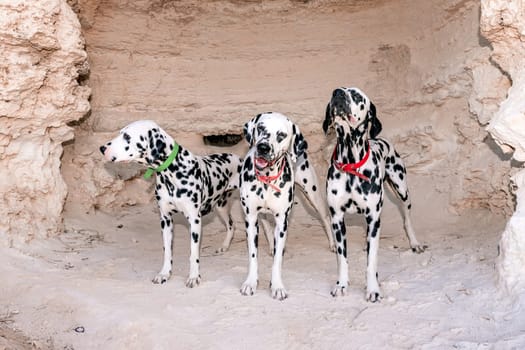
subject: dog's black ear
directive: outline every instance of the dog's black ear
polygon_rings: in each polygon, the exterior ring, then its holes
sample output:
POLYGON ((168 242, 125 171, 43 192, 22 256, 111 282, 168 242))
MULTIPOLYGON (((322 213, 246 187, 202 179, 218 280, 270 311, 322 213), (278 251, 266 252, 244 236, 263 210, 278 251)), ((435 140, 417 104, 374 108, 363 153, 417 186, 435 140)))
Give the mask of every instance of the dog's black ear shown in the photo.
POLYGON ((166 139, 163 132, 158 126, 153 128, 149 129, 147 135, 148 135, 147 139, 148 141, 139 145, 138 147, 142 152, 146 152, 147 147, 149 150, 149 155, 146 159, 148 163, 152 163, 158 159, 161 155, 165 155, 170 152, 167 147, 169 147, 166 143, 166 139))
POLYGON ((292 157, 292 161, 296 162, 299 157, 303 156, 306 151, 308 147, 307 141, 306 141, 298 127, 298 126, 292 123, 293 136, 292 157))
POLYGON ((370 101, 370 106, 369 110, 368 115, 370 126, 370 138, 375 138, 379 135, 382 130, 382 125, 376 114, 376 108, 374 104, 370 101))
POLYGON ((259 114, 244 125, 243 132, 245 138, 248 143, 249 143, 250 147, 253 146, 254 138, 253 140, 253 135, 255 128, 255 126, 257 122, 261 115, 262 114, 259 114))
POLYGON ((329 129, 332 125, 333 123, 333 119, 331 111, 330 103, 328 103, 326 107, 325 118, 322 125, 325 135, 327 134, 329 129))

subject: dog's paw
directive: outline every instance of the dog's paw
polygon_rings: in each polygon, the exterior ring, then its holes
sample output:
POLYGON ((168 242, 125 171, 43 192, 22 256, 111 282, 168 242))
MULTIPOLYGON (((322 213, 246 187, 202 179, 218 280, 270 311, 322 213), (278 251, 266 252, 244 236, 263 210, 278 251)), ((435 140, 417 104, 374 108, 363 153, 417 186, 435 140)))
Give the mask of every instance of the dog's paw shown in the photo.
POLYGON ((189 277, 186 281, 186 287, 191 288, 195 287, 199 285, 201 281, 201 277, 200 275, 197 277, 189 277))
POLYGON ((283 287, 281 288, 271 288, 271 290, 272 298, 278 300, 282 301, 288 297, 288 294, 285 288, 283 287))
POLYGON ((411 247, 412 251, 413 252, 419 254, 423 253, 428 247, 428 245, 420 245, 418 244, 411 247))
POLYGON ((381 292, 378 290, 374 290, 370 291, 367 291, 366 296, 366 300, 369 302, 375 303, 378 302, 383 298, 381 292))
POLYGON ((348 284, 347 283, 343 283, 343 284, 338 281, 335 287, 332 289, 331 294, 333 297, 344 296, 346 295, 347 291, 348 284))
POLYGON ((152 282, 155 284, 163 284, 167 282, 170 277, 170 274, 158 273, 152 280, 152 282))
POLYGON ((257 284, 251 283, 247 281, 242 284, 240 291, 241 294, 247 296, 251 296, 255 294, 256 290, 257 284))

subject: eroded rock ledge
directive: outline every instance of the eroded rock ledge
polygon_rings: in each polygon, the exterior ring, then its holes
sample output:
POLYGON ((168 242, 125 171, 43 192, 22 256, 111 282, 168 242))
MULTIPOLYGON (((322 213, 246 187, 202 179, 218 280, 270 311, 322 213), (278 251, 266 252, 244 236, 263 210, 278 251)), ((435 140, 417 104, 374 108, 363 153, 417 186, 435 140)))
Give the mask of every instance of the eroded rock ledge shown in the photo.
MULTIPOLYGON (((508 91, 507 97, 492 118, 487 129, 492 136, 505 152, 512 153, 512 157, 519 162, 525 162, 525 44, 525 6, 522 1, 514 0, 486 0, 481 2, 481 33, 491 42, 493 49, 491 58, 512 79, 512 85, 508 91)), ((500 243, 500 256, 498 262, 500 281, 507 290, 516 295, 523 296, 525 288, 525 227, 525 171, 523 169, 511 177, 516 190, 516 210, 508 222, 500 243)))
POLYGON ((3 2, 0 6, 0 82, 1 87, 0 104, 0 186, 0 242, 11 245, 16 241, 26 241, 36 236, 47 236, 55 234, 61 230, 63 205, 67 194, 67 188, 61 174, 62 143, 74 137, 73 129, 67 124, 80 119, 90 110, 88 99, 91 89, 78 83, 88 71, 87 57, 79 23, 76 15, 64 0, 44 0, 35 2, 23 1, 3 2))

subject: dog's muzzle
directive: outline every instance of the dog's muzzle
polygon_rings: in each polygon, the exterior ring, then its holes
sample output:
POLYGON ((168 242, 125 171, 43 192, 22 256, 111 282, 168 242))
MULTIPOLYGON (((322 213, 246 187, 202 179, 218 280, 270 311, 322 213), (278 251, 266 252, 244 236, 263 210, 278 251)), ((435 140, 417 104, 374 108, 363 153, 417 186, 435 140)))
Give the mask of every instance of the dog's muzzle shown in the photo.
POLYGON ((108 154, 106 154, 106 151, 108 151, 108 146, 107 148, 104 144, 103 146, 100 146, 99 150, 104 156, 106 160, 113 162, 115 162, 116 158, 115 156, 111 156, 108 154))
POLYGON ((339 89, 338 89, 333 92, 333 93, 331 101, 331 107, 333 115, 334 116, 342 116, 346 117, 351 114, 350 113, 350 109, 347 100, 346 94, 343 90, 339 89))
POLYGON ((255 166, 258 170, 262 170, 269 166, 273 164, 271 156, 271 148, 269 144, 265 143, 260 143, 256 145, 255 162, 255 166))

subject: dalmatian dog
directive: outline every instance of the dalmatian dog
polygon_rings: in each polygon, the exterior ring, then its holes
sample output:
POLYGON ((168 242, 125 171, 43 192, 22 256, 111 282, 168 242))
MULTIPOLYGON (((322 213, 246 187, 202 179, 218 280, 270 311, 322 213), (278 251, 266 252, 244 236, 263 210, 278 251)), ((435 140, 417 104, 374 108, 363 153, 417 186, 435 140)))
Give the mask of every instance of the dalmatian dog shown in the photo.
MULTIPOLYGON (((307 143, 297 126, 285 116, 281 114, 271 112, 258 115, 244 125, 244 136, 251 146, 243 162, 240 178, 240 198, 245 217, 249 258, 249 268, 248 275, 240 290, 242 295, 254 295, 258 282, 258 263, 257 259, 258 239, 258 214, 268 214, 273 215, 275 222, 275 227, 273 239, 273 262, 271 278, 271 294, 273 298, 280 300, 286 299, 288 295, 282 281, 281 270, 290 214, 294 201, 295 188, 294 182, 299 185, 314 208, 323 216, 322 199, 313 166, 308 162, 307 143)), ((327 232, 330 232, 327 219, 327 232)), ((329 239, 329 243, 333 246, 333 241, 329 239)))
POLYGON ((337 248, 336 252, 338 264, 338 280, 331 293, 334 296, 345 295, 348 285, 348 273, 346 231, 344 217, 345 213, 365 215, 367 225, 367 282, 366 299, 371 302, 378 302, 382 297, 377 277, 378 250, 380 235, 380 219, 383 203, 385 181, 401 201, 404 220, 404 226, 412 250, 417 253, 422 253, 426 248, 417 241, 410 219, 411 204, 407 184, 407 174, 403 161, 390 142, 377 136, 383 128, 377 116, 375 106, 359 88, 342 88, 334 89, 331 99, 326 108, 326 115, 323 124, 323 129, 326 135, 332 126, 336 132, 336 144, 327 176, 327 200, 331 216, 331 225, 337 248))
POLYGON ((225 222, 227 233, 223 246, 229 246, 233 235, 233 222, 230 215, 230 204, 228 200, 233 190, 239 188, 239 173, 242 163, 241 159, 236 155, 224 153, 205 156, 197 156, 175 142, 173 138, 153 121, 141 120, 132 123, 122 129, 117 137, 99 148, 107 160, 113 162, 136 162, 149 167, 145 177, 151 176, 152 173, 156 173, 156 182, 155 193, 159 208, 164 250, 163 264, 161 270, 153 279, 153 283, 160 284, 164 283, 171 277, 172 267, 173 214, 181 212, 189 223, 190 237, 190 270, 186 285, 191 288, 200 284, 199 261, 202 232, 202 217, 215 208, 220 218, 225 222))

